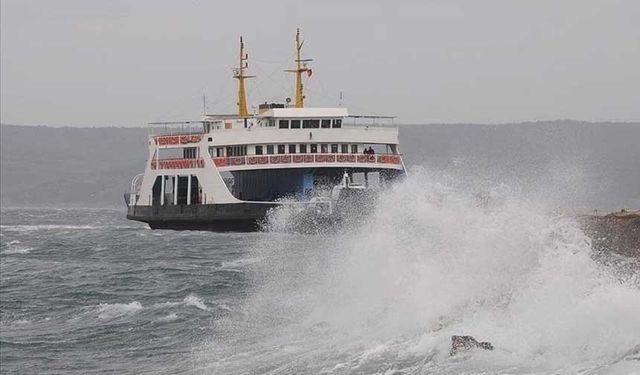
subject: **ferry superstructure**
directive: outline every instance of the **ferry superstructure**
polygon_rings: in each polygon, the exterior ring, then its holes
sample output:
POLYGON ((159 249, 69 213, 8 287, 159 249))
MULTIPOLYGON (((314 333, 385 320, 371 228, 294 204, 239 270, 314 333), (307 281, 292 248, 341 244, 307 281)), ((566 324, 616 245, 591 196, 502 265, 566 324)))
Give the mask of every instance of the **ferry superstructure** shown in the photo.
POLYGON ((152 229, 191 229, 220 231, 235 230, 254 230, 272 208, 285 204, 302 204, 325 202, 331 206, 340 200, 335 188, 366 188, 372 175, 382 184, 404 175, 405 169, 399 149, 398 129, 393 117, 350 115, 346 108, 306 108, 303 80, 310 75, 309 60, 301 57, 302 44, 299 29, 296 35, 296 68, 288 71, 295 74, 295 101, 287 100, 285 104, 273 103, 260 104, 256 113, 249 113, 246 95, 245 80, 253 77, 246 74, 248 59, 242 38, 240 43, 239 66, 233 71, 238 83, 237 114, 206 114, 198 121, 151 123, 145 172, 133 178, 130 190, 125 196, 128 207, 127 218, 148 223, 152 229), (360 179, 359 185, 353 182, 354 176, 360 179))

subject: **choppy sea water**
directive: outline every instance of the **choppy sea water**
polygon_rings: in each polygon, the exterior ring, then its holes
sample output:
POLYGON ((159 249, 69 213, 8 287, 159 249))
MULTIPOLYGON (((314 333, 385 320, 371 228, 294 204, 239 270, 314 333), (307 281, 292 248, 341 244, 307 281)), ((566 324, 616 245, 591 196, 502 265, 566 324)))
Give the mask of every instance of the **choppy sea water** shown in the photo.
POLYGON ((589 239, 572 218, 558 215, 544 201, 521 197, 501 187, 491 193, 497 199, 488 207, 477 204, 477 197, 466 188, 446 180, 418 173, 382 193, 378 205, 365 222, 346 224, 343 231, 306 235, 280 232, 289 218, 287 212, 275 212, 270 219, 269 231, 258 233, 227 233, 151 231, 145 225, 125 220, 125 209, 1 209, 0 366, 3 373, 178 373, 211 374, 299 373, 348 374, 501 373, 532 374, 640 374, 640 266, 637 260, 611 255, 609 259, 593 258, 589 239), (449 357, 450 335, 470 335, 493 344, 494 351, 472 351, 449 357))

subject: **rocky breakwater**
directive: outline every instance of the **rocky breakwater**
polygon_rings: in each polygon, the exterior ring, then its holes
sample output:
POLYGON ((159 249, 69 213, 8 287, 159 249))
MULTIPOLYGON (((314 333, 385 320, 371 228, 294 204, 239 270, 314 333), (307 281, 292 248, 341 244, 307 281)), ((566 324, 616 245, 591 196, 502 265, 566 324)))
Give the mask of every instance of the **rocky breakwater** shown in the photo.
POLYGON ((640 258, 640 211, 636 210, 623 210, 616 212, 603 214, 596 212, 589 214, 582 214, 578 215, 578 220, 583 226, 584 231, 592 240, 592 247, 594 251, 600 253, 611 252, 630 257, 640 258))

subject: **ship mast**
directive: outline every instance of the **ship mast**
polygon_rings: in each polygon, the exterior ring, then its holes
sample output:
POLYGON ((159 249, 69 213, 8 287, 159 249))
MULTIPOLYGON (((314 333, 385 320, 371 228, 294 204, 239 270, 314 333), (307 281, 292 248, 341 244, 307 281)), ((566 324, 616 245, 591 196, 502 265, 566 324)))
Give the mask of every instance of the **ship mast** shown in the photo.
POLYGON ((312 73, 312 69, 308 67, 306 63, 314 60, 311 59, 301 59, 301 51, 304 41, 300 42, 300 31, 298 27, 296 35, 296 69, 286 70, 287 72, 291 72, 296 74, 295 78, 295 108, 304 108, 304 99, 305 99, 303 83, 302 73, 306 72, 309 77, 312 73))
POLYGON ((244 71, 248 66, 248 55, 244 51, 244 45, 242 35, 240 41, 239 67, 234 70, 234 78, 238 80, 238 115, 245 118, 250 116, 247 107, 247 103, 245 85, 244 80, 246 79, 256 77, 254 76, 247 76, 244 71))

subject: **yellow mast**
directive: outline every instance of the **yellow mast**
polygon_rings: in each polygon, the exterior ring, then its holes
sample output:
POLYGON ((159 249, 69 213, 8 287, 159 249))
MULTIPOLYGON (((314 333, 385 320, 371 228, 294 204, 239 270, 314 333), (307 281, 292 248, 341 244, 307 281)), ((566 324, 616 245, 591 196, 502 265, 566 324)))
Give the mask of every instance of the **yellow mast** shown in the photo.
POLYGON ((248 67, 248 55, 244 51, 244 45, 242 35, 240 38, 240 44, 239 67, 234 70, 234 78, 238 80, 238 115, 245 118, 250 116, 247 107, 246 93, 244 79, 256 77, 254 76, 248 76, 244 74, 244 70, 248 67))
POLYGON ((304 99, 305 99, 303 83, 302 73, 306 72, 310 77, 311 73, 311 69, 307 67, 307 62, 314 61, 311 59, 301 59, 301 51, 304 41, 300 42, 300 31, 298 27, 296 35, 296 63, 297 68, 292 70, 285 70, 288 72, 292 72, 296 74, 295 85, 295 108, 304 108, 304 99))

